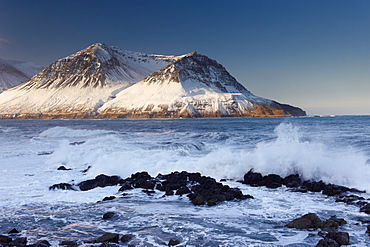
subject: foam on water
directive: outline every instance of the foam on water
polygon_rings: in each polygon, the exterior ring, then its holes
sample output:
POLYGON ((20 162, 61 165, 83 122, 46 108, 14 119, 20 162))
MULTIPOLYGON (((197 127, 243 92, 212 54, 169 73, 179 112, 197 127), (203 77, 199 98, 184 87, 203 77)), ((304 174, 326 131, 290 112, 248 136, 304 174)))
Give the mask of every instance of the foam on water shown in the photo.
POLYGON ((225 142, 218 142, 218 135, 211 139, 207 143, 199 142, 177 136, 177 142, 162 142, 161 137, 140 137, 136 134, 131 136, 111 134, 102 135, 100 130, 90 131, 72 130, 67 128, 59 129, 53 128, 42 133, 42 136, 66 136, 59 133, 70 133, 74 136, 86 136, 90 138, 83 145, 71 146, 69 142, 65 140, 60 142, 59 146, 45 163, 53 167, 61 165, 66 165, 72 168, 82 168, 88 165, 93 166, 87 175, 93 177, 102 173, 126 177, 137 171, 147 171, 154 176, 160 173, 185 170, 193 172, 197 172, 218 178, 241 179, 246 172, 253 168, 255 171, 267 174, 273 173, 285 176, 292 174, 299 174, 305 179, 321 180, 332 183, 353 187, 370 190, 368 179, 370 173, 369 156, 353 147, 338 144, 333 146, 328 138, 321 141, 316 138, 309 138, 296 126, 291 123, 282 123, 275 128, 275 138, 257 143, 253 148, 240 145, 225 145, 225 142), (45 134, 51 132, 55 134, 45 134))

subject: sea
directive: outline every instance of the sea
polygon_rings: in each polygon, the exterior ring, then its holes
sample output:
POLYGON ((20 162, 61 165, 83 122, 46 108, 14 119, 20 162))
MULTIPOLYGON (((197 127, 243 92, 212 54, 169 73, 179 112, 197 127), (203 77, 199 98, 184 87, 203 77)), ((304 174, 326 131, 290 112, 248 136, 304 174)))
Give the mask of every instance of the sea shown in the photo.
MULTIPOLYGON (((370 116, 330 116, 324 117, 273 118, 163 119, 60 120, 0 120, 0 234, 5 234, 15 227, 30 244, 45 239, 53 246, 58 246, 64 240, 73 240, 84 246, 101 246, 90 242, 107 232, 132 235, 131 241, 111 246, 166 246, 171 239, 180 241, 180 246, 315 246, 321 238, 316 230, 298 230, 285 227, 288 222, 307 213, 316 213, 323 221, 333 216, 346 219, 347 223, 339 229, 350 234, 350 246, 370 246, 370 238, 365 231, 370 218, 356 206, 335 202, 335 198, 313 192, 303 193, 293 192, 284 186, 276 189, 269 189, 265 187, 252 187, 238 182, 251 169, 264 175, 277 174, 283 177, 292 174, 298 174, 306 180, 310 179, 370 191, 370 116), (153 176, 178 171, 199 172, 203 175, 210 176, 232 187, 237 187, 245 194, 253 195, 254 199, 223 202, 215 206, 194 206, 186 196, 165 196, 159 191, 149 195, 140 189, 118 192, 119 186, 112 186, 85 191, 49 190, 50 185, 61 183, 76 183, 93 178, 99 174, 116 175, 126 178, 139 171, 146 171, 153 176), (102 215, 107 212, 115 212, 114 218, 104 221, 102 215), (116 196, 115 200, 101 201, 105 196, 116 196), (56 170, 63 165, 69 170, 56 170)), ((364 198, 370 198, 370 193, 363 193, 364 198)))

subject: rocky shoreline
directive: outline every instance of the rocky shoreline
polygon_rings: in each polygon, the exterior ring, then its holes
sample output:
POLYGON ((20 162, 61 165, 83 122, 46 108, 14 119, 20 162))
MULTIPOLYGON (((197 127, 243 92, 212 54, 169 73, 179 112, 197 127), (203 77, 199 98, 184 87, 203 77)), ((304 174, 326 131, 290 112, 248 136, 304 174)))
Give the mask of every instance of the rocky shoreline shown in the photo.
MULTIPOLYGON (((199 173, 192 173, 184 171, 180 172, 174 172, 164 175, 160 174, 155 177, 150 176, 146 171, 133 174, 129 177, 124 179, 118 176, 99 175, 94 178, 76 184, 64 183, 55 184, 49 187, 50 190, 62 189, 63 190, 76 190, 87 191, 98 187, 115 186, 120 186, 118 193, 122 193, 123 197, 125 191, 140 188, 145 193, 149 195, 153 193, 162 192, 164 197, 174 195, 187 196, 193 205, 198 206, 204 205, 211 206, 215 206, 225 201, 237 201, 254 198, 249 195, 244 195, 239 188, 231 188, 227 185, 217 182, 214 178, 203 176, 199 173)), ((275 174, 270 174, 265 176, 250 169, 239 182, 251 186, 264 186, 271 189, 275 189, 280 187, 285 186, 293 193, 305 193, 310 192, 319 193, 336 198, 336 202, 358 206, 360 211, 370 215, 370 205, 369 200, 360 195, 366 191, 363 191, 333 184, 327 184, 322 181, 303 180, 299 175, 295 174, 290 175, 284 178, 275 174)), ((307 213, 301 217, 294 219, 283 226, 300 230, 316 230, 318 235, 323 238, 315 246, 322 247, 328 246, 333 247, 345 245, 350 245, 350 237, 347 232, 341 231, 341 227, 347 223, 345 219, 338 218, 334 216, 326 220, 321 220, 315 213, 307 213)), ((129 242, 134 236, 129 234, 123 235, 107 232, 102 235, 95 238, 89 241, 61 241, 58 246, 120 246, 123 244, 126 246, 135 246, 129 242)), ((27 237, 23 236, 17 229, 13 229, 5 234, 0 236, 0 246, 33 247, 40 247, 51 246, 47 240, 40 240, 32 244, 28 244, 27 237)), ((115 212, 107 212, 102 215, 102 220, 109 220, 115 216, 115 212)), ((167 245, 170 246, 181 245, 181 241, 177 239, 169 239, 167 245)), ((116 200, 116 196, 106 196, 102 201, 116 200)), ((71 169, 59 166, 58 170, 67 171, 71 169)), ((370 233, 370 224, 363 232, 370 233)))

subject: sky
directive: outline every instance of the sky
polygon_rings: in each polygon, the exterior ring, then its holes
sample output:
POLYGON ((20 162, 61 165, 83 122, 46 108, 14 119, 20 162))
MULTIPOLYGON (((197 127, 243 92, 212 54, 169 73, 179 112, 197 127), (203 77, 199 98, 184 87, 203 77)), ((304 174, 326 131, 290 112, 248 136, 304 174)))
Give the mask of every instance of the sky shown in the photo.
POLYGON ((370 0, 200 0, 106 0, 102 1, 90 0, 0 0, 0 58, 27 61, 46 66, 59 59, 65 57, 85 48, 94 43, 102 43, 128 50, 155 54, 180 55, 195 51, 214 59, 221 64, 242 84, 255 95, 300 107, 310 115, 370 115, 370 0))

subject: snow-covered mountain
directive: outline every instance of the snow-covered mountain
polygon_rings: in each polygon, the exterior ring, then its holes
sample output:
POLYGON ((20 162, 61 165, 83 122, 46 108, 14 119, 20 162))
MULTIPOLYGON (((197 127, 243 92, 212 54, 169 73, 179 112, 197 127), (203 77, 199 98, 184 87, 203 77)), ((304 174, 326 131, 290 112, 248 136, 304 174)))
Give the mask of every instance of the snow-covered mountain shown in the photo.
POLYGON ((282 104, 256 96, 250 92, 239 83, 228 73, 224 67, 215 61, 203 55, 194 52, 186 55, 169 65, 151 74, 141 81, 117 94, 115 98, 103 105, 98 111, 101 116, 106 117, 218 117, 223 116, 227 117, 244 116, 304 116, 305 112, 298 108, 282 104))
POLYGON ((253 95, 232 77, 223 66, 211 59, 195 52, 180 56, 151 55, 143 53, 128 51, 102 44, 96 44, 65 58, 58 60, 24 83, 0 94, 0 118, 69 118, 162 117, 208 117, 231 116, 302 116, 306 113, 298 108, 282 104, 253 95))
POLYGON ((65 58, 59 60, 53 63, 27 82, 9 90, 0 95, 0 113, 3 118, 15 117, 16 118, 77 118, 90 117, 94 115, 97 109, 107 101, 112 98, 120 91, 144 78, 154 71, 158 70, 180 58, 173 56, 150 55, 143 53, 128 51, 102 44, 94 44, 85 49, 65 58))
POLYGON ((40 72, 43 68, 42 66, 36 65, 30 62, 17 61, 13 60, 6 60, 0 58, 0 92, 1 92, 7 89, 18 85, 25 82, 31 78, 31 77, 40 72))

